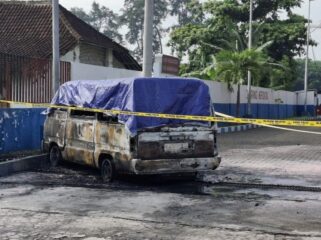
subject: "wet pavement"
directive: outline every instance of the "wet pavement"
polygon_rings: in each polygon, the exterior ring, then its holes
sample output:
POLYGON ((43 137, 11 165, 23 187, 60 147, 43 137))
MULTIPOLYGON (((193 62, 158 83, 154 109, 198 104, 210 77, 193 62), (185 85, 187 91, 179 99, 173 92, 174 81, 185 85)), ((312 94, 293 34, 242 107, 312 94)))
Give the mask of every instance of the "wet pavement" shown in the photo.
POLYGON ((44 172, 33 172, 23 173, 0 179, 0 239, 210 239, 321 239, 321 148, 319 144, 321 136, 276 131, 262 128, 241 133, 233 133, 220 136, 219 140, 223 159, 222 166, 214 172, 198 176, 198 182, 189 177, 175 179, 155 177, 150 178, 124 176, 111 184, 102 184, 97 171, 69 164, 44 172))

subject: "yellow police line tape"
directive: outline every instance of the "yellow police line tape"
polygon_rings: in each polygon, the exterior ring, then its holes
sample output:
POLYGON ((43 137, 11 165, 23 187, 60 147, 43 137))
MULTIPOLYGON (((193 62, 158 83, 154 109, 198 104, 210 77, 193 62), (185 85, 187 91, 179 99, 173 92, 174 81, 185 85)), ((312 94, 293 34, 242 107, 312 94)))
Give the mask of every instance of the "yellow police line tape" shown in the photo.
MULTIPOLYGON (((308 131, 304 130, 289 128, 282 127, 270 125, 262 124, 254 124, 262 127, 270 128, 274 129, 287 131, 300 133, 304 133, 317 135, 321 135, 321 132, 308 131)), ((215 115, 223 117, 234 118, 233 116, 227 115, 219 112, 215 112, 215 115)))
POLYGON ((119 110, 108 110, 93 108, 78 107, 58 105, 51 104, 22 102, 12 101, 0 100, 0 103, 13 104, 24 106, 42 108, 55 108, 75 110, 88 111, 102 113, 107 113, 115 115, 127 115, 143 117, 163 118, 168 119, 189 120, 211 122, 221 122, 232 123, 247 124, 264 125, 285 126, 308 127, 321 127, 321 121, 311 121, 289 120, 281 120, 259 119, 255 119, 228 117, 202 116, 188 115, 165 114, 163 113, 155 113, 135 112, 119 110))

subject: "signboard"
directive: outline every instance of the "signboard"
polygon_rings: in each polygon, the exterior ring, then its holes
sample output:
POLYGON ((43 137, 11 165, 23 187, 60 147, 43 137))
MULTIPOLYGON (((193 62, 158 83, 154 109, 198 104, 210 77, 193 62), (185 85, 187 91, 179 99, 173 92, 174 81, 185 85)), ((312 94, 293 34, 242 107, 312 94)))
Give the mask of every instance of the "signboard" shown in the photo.
POLYGON ((180 62, 178 58, 171 56, 166 55, 162 55, 162 73, 167 74, 176 75, 180 74, 179 73, 180 62))
POLYGON ((253 90, 252 89, 251 94, 252 99, 261 100, 269 100, 269 96, 268 92, 264 91, 261 91, 253 90))

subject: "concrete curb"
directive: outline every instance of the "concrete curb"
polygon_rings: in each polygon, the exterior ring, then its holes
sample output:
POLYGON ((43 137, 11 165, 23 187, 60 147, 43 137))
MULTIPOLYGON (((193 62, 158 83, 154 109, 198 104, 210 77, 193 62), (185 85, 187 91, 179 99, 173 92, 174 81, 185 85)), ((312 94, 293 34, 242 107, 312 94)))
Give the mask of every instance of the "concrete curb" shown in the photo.
POLYGON ((39 169, 45 167, 47 154, 40 154, 42 155, 31 156, 23 158, 5 162, 0 163, 0 177, 8 176, 9 175, 15 173, 26 171, 39 169))
POLYGON ((233 126, 225 127, 218 128, 218 133, 221 134, 236 132, 245 131, 251 129, 259 128, 260 126, 255 125, 251 124, 248 124, 246 125, 233 126))
MULTIPOLYGON (((262 127, 262 126, 255 125, 251 124, 247 124, 245 125, 241 125, 225 127, 218 128, 218 133, 220 134, 236 132, 245 131, 250 129, 254 129, 262 127)), ((293 118, 290 120, 307 121, 321 121, 321 116, 317 116, 319 117, 313 117, 297 118, 293 118)))

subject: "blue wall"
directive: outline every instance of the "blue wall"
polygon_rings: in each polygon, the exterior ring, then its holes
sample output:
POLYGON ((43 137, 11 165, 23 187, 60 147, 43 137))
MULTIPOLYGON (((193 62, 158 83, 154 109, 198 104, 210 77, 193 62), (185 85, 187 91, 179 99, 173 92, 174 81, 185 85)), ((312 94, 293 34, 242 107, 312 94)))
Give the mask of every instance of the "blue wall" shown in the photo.
POLYGON ((27 150, 36 150, 41 148, 41 141, 43 132, 43 128, 45 116, 40 113, 45 109, 9 109, 0 109, 0 154, 4 153, 27 150))
MULTIPOLYGON (((316 116, 316 107, 312 105, 308 105, 307 108, 307 109, 309 116, 316 116)), ((303 116, 307 114, 304 114, 304 106, 302 105, 298 106, 297 105, 296 111, 296 115, 299 116, 303 116)))
MULTIPOLYGON (((251 106, 252 114, 253 118, 276 119, 280 119, 289 118, 297 116, 301 116, 304 111, 304 106, 289 105, 279 104, 252 104, 251 106)), ((215 111, 223 113, 229 115, 236 116, 236 104, 214 104, 215 111)), ((240 115, 241 117, 246 114, 247 104, 240 104, 240 115)), ((315 106, 309 105, 308 107, 308 111, 311 116, 315 116, 315 106)))

